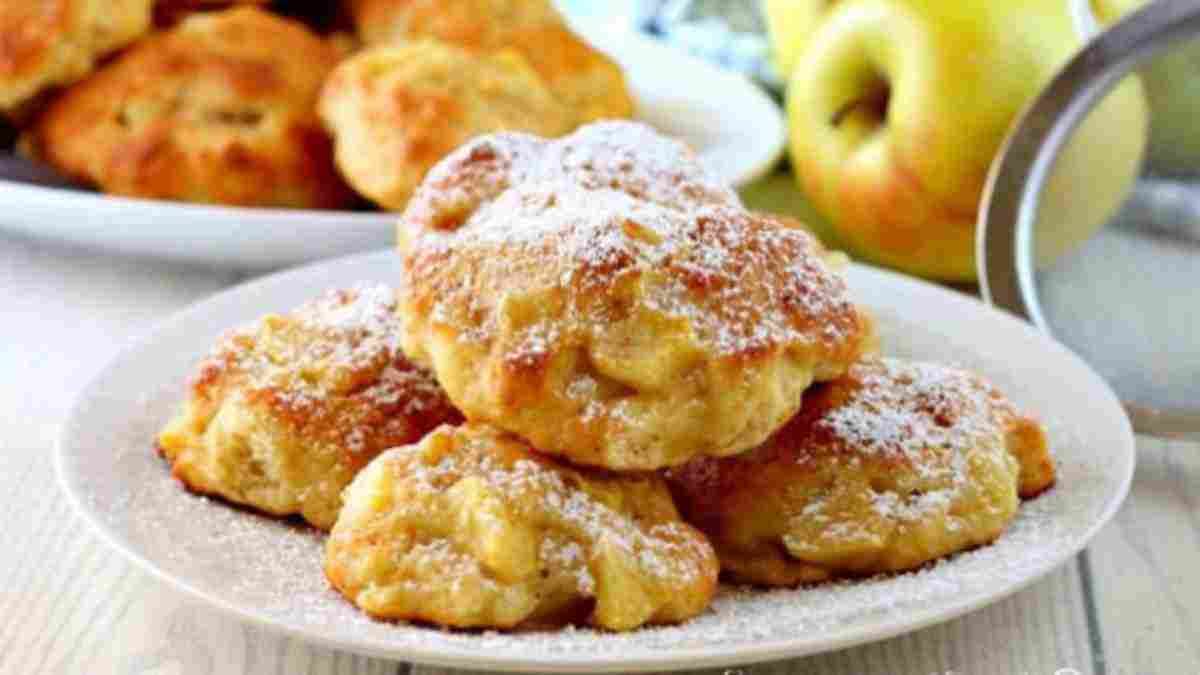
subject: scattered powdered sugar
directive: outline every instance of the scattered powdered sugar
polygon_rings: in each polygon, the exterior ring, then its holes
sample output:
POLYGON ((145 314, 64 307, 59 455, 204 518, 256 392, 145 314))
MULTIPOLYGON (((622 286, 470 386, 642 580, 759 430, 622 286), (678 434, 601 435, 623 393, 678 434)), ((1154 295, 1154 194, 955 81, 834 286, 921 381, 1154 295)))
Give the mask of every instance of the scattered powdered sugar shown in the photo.
POLYGON ((302 305, 286 315, 272 315, 230 331, 218 343, 201 367, 202 376, 214 369, 234 369, 250 377, 252 387, 269 388, 286 384, 290 394, 298 399, 322 397, 326 393, 321 378, 293 377, 295 373, 311 372, 319 368, 345 371, 368 368, 384 359, 391 361, 399 352, 399 342, 402 325, 393 288, 377 284, 360 284, 348 289, 328 291, 318 298, 302 305))
POLYGON ((545 566, 553 568, 570 570, 574 574, 576 586, 579 592, 585 595, 590 595, 594 593, 596 588, 596 582, 586 564, 586 560, 583 550, 578 543, 548 536, 542 542, 539 552, 539 558, 545 566))
MULTIPOLYGON (((907 498, 894 491, 878 491, 872 495, 872 506, 876 513, 884 517, 897 518, 908 521, 916 521, 932 513, 944 513, 949 510, 952 502, 960 496, 962 489, 966 484, 966 473, 960 469, 953 471, 951 487, 921 493, 907 498)), ((948 518, 944 521, 949 524, 956 524, 958 519, 948 518)))
POLYGON ((390 287, 382 284, 359 283, 347 290, 336 290, 327 292, 320 298, 300 307, 293 314, 298 320, 316 330, 358 337, 360 342, 366 340, 380 340, 387 348, 395 347, 394 337, 399 328, 400 316, 396 311, 395 291, 390 287))
POLYGON ((409 363, 405 363, 405 367, 401 368, 396 365, 398 350, 392 352, 393 357, 372 386, 362 390, 362 394, 377 404, 385 406, 402 403, 401 411, 406 415, 414 415, 427 410, 432 402, 436 401, 440 405, 446 405, 445 395, 431 374, 409 363))
MULTIPOLYGON (((1085 460, 1083 452, 1072 453, 1079 462, 1063 468, 1062 487, 1024 506, 1015 522, 997 544, 958 555, 914 573, 790 590, 763 591, 745 588, 722 588, 709 612, 680 626, 647 628, 628 634, 612 634, 586 629, 511 634, 454 632, 412 625, 376 622, 363 615, 329 588, 321 570, 322 536, 311 530, 236 509, 216 501, 188 494, 169 478, 164 464, 145 449, 145 434, 137 445, 124 445, 117 458, 123 474, 120 484, 133 488, 116 501, 100 486, 88 491, 89 507, 128 544, 170 576, 187 580, 202 592, 264 618, 350 644, 393 650, 398 656, 413 652, 475 652, 483 648, 502 658, 561 657, 626 658, 644 657, 664 650, 745 646, 767 640, 832 637, 838 631, 943 604, 948 605, 1021 581, 1070 550, 1098 506, 1094 499, 1078 500, 1080 488, 1094 491, 1103 481, 1103 468, 1085 460)), ((149 434, 154 427, 143 424, 141 430, 149 434)), ((591 578, 580 574, 581 585, 591 578)))

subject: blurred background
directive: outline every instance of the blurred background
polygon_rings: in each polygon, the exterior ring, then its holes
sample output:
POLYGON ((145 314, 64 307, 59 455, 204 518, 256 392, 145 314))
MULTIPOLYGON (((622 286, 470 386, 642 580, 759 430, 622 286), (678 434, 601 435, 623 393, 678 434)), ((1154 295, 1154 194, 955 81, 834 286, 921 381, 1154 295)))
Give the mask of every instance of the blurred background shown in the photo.
POLYGON ((761 3, 756 0, 618 0, 611 2, 592 0, 558 0, 564 12, 579 21, 602 22, 643 31, 659 38, 674 46, 748 75, 773 92, 780 93, 784 82, 770 60, 765 20, 761 3))

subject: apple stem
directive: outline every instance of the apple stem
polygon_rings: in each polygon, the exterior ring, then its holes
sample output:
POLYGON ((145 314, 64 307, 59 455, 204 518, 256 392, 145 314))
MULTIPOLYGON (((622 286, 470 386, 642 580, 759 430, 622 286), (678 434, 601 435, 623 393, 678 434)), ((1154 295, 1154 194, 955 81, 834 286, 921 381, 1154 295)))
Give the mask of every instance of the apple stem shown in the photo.
POLYGON ((890 87, 885 83, 880 83, 862 96, 851 100, 835 111, 830 121, 831 126, 838 128, 849 115, 857 110, 861 110, 869 114, 875 119, 881 121, 886 117, 890 95, 890 87))

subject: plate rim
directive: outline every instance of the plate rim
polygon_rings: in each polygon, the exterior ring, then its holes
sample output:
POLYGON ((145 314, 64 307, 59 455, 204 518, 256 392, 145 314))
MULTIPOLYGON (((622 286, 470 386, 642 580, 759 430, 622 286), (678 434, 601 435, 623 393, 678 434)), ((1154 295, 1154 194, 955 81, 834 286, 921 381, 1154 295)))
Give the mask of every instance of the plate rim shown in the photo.
POLYGON ((1010 313, 963 294, 918 279, 857 262, 850 263, 858 272, 945 296, 951 304, 970 305, 996 313, 1033 338, 1040 340, 1083 369, 1114 409, 1123 412, 1117 421, 1123 433, 1119 440, 1129 459, 1116 491, 1110 495, 1102 511, 1075 543, 1047 559, 1025 577, 952 603, 942 603, 903 618, 869 622, 834 632, 831 637, 822 641, 781 638, 739 646, 671 649, 659 655, 623 659, 609 656, 564 655, 559 657, 490 657, 477 650, 433 648, 386 649, 369 642, 348 642, 296 627, 213 596, 165 570, 120 541, 119 535, 82 502, 66 466, 67 458, 82 413, 116 365, 181 322, 185 322, 232 295, 250 293, 254 288, 283 283, 288 277, 304 277, 317 268, 395 253, 391 248, 324 260, 253 279, 224 289, 174 312, 126 343, 88 378, 86 384, 77 390, 54 440, 53 461, 57 485, 94 535, 143 571, 188 597, 230 617, 297 640, 338 650, 396 661, 498 672, 538 672, 595 673, 661 671, 746 665, 802 657, 880 641, 954 619, 1005 598, 1033 584, 1077 556, 1114 517, 1128 496, 1136 466, 1136 442, 1130 422, 1110 387, 1090 366, 1061 343, 1010 313))
POLYGON ((395 212, 377 210, 320 209, 277 207, 256 207, 205 203, 131 196, 105 193, 84 187, 66 187, 33 183, 0 177, 0 193, 22 194, 26 196, 35 195, 46 201, 79 200, 78 208, 92 208, 98 203, 106 204, 104 208, 121 209, 140 209, 167 208, 185 213, 192 217, 239 218, 259 219, 268 218, 283 221, 294 221, 313 224, 326 217, 344 219, 353 224, 369 225, 374 224, 382 217, 399 217, 395 212))

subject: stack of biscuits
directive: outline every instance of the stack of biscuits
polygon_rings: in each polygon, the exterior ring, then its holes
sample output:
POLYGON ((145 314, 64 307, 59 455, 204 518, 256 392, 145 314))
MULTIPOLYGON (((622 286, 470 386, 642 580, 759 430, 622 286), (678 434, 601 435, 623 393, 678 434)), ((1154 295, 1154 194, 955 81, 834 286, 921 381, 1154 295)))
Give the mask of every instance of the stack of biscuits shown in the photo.
POLYGON ((383 209, 401 210, 426 171, 452 150, 475 135, 512 129, 557 137, 593 120, 631 117, 634 106, 619 66, 574 34, 551 0, 345 0, 316 3, 276 0, 35 0, 0 3, 0 114, 21 130, 19 149, 77 183, 123 196, 245 206, 326 209, 357 207, 364 199, 383 209))
POLYGON ((706 610, 720 578, 762 586, 786 586, 905 570, 996 539, 1015 515, 1019 502, 1051 486, 1055 474, 1042 429, 980 377, 955 368, 879 357, 870 320, 838 273, 844 263, 795 223, 746 210, 728 187, 710 177, 684 145, 635 123, 602 121, 555 141, 515 132, 481 137, 459 148, 430 171, 399 220, 402 275, 395 287, 368 285, 331 292, 286 315, 273 315, 226 335, 199 368, 183 408, 158 437, 159 448, 185 486, 276 515, 299 515, 328 534, 323 568, 332 586, 369 615, 456 627, 503 629, 587 624, 614 631, 685 620, 706 610))

